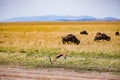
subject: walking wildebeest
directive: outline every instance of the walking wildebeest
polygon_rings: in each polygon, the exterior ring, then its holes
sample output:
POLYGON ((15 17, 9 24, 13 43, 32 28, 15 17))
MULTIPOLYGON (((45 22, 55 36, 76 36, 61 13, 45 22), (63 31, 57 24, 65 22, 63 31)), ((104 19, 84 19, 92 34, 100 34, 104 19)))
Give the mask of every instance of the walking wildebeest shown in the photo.
POLYGON ((104 41, 105 40, 110 41, 111 37, 106 35, 106 34, 98 32, 95 37, 94 40, 94 41, 103 40, 104 41))
POLYGON ((116 30, 115 35, 118 36, 120 35, 118 30, 117 32, 116 30))
POLYGON ((87 31, 81 31, 80 34, 83 34, 88 35, 87 31))
POLYGON ((80 42, 76 37, 76 36, 72 34, 68 34, 68 35, 62 37, 62 40, 63 44, 69 43, 68 44, 70 43, 68 42, 76 43, 74 44, 79 44, 80 42))

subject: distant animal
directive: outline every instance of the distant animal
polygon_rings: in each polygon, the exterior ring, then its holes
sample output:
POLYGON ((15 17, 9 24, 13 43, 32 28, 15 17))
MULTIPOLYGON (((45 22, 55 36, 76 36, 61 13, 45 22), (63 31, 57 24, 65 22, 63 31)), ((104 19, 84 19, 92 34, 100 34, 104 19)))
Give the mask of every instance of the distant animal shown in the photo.
POLYGON ((49 59, 51 64, 52 64, 57 61, 60 57, 64 57, 62 58, 67 59, 67 54, 61 53, 59 54, 52 60, 50 56, 49 59))
POLYGON ((81 31, 80 34, 83 34, 88 35, 87 31, 81 31))
POLYGON ((68 43, 66 44, 73 43, 74 43, 78 45, 80 42, 76 37, 76 36, 72 34, 68 34, 68 35, 62 37, 62 41, 64 45, 65 44, 68 43))
POLYGON ((119 36, 120 35, 119 31, 116 31, 115 34, 117 36, 119 36))
POLYGON ((98 32, 97 34, 96 32, 96 35, 94 39, 94 41, 103 40, 104 41, 105 40, 110 41, 111 39, 111 37, 106 35, 106 34, 98 32))

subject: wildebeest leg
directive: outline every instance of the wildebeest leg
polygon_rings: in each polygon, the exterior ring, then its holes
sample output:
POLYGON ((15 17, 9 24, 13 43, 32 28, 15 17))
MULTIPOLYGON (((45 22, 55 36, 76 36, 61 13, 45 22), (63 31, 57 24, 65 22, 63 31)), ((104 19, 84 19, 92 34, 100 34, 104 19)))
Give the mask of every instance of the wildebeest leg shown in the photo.
POLYGON ((67 45, 68 44, 71 42, 67 41, 67 45))
POLYGON ((63 44, 65 44, 65 41, 63 41, 63 44))
POLYGON ((66 41, 63 41, 63 44, 66 44, 66 41))

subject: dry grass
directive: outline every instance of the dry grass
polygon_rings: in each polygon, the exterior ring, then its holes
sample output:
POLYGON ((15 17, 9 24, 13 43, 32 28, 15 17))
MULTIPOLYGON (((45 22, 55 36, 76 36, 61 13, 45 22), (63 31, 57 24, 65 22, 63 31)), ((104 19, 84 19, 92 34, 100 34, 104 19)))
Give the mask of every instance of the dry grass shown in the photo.
MULTIPOLYGON (((25 65, 29 65, 28 64, 32 65, 32 66, 36 64, 36 66, 48 66, 50 67, 49 61, 46 56, 51 56, 53 57, 57 54, 61 52, 63 52, 67 54, 69 56, 67 61, 63 60, 61 60, 54 66, 58 67, 62 66, 63 67, 69 67, 71 66, 70 65, 78 67, 81 69, 84 67, 84 69, 87 69, 91 67, 91 66, 96 68, 101 67, 98 69, 104 69, 104 68, 109 70, 108 67, 109 67, 119 70, 120 68, 120 63, 116 63, 119 61, 120 57, 120 36, 115 36, 115 32, 118 31, 120 31, 120 22, 67 22, 69 23, 61 22, 50 22, 44 23, 46 22, 40 23, 36 23, 32 22, 34 23, 0 23, 0 56, 2 60, 0 60, 0 61, 2 65, 5 61, 6 60, 10 60, 7 58, 10 58, 14 64, 21 61, 20 65, 24 65, 23 63, 27 63, 25 65), (61 39, 62 36, 69 34, 70 33, 75 34, 77 38, 81 41, 79 45, 69 44, 71 45, 63 45, 61 39), (102 41, 96 42, 93 40, 95 35, 98 32, 102 32, 112 37, 111 41, 102 41), (8 53, 4 55, 3 52, 12 53, 11 55, 15 55, 19 57, 18 58, 12 59, 8 53), (88 31, 89 34, 87 35, 80 35, 79 32, 81 31, 84 30, 88 31), (27 58, 28 55, 33 55, 28 57, 27 58), (93 62, 93 64, 89 64, 92 62, 93 62), (20 57, 20 55, 22 56, 24 57, 20 57), (18 62, 14 62, 15 60, 18 62), (28 59, 27 61, 25 60, 28 59), (114 64, 115 66, 112 65, 114 64), (37 59, 36 57, 37 55, 37 59)), ((72 68, 74 68, 75 67, 70 67, 72 68)))

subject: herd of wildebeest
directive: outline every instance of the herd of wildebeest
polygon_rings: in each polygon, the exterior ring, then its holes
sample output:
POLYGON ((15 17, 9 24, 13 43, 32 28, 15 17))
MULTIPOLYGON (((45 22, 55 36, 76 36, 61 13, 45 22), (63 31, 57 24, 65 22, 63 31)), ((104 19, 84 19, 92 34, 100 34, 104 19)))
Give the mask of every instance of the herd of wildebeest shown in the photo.
MULTIPOLYGON (((79 39, 78 40, 76 36, 72 34, 68 34, 68 35, 62 37, 62 41, 64 45, 65 44, 67 43, 67 44, 71 43, 78 44, 76 45, 80 44, 80 40, 79 39)), ((99 32, 97 33, 96 34, 94 38, 94 42, 95 41, 103 40, 104 42, 104 40, 109 41, 111 40, 111 36, 108 36, 108 35, 104 33, 99 32)), ((88 35, 88 32, 86 31, 81 31, 80 34, 87 35, 88 35)), ((120 36, 120 35, 119 31, 116 31, 115 34, 116 36, 120 36)))

